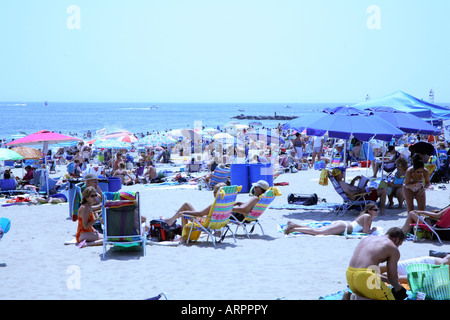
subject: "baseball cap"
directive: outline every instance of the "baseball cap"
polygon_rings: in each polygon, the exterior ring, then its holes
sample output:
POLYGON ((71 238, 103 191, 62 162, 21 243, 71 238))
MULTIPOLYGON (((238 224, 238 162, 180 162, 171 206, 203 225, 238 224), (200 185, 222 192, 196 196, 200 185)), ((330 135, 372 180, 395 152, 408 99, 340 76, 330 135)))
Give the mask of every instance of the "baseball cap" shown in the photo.
POLYGON ((258 186, 265 191, 269 189, 270 188, 269 184, 265 181, 264 180, 260 180, 255 183, 251 183, 253 184, 251 185, 255 187, 258 186))

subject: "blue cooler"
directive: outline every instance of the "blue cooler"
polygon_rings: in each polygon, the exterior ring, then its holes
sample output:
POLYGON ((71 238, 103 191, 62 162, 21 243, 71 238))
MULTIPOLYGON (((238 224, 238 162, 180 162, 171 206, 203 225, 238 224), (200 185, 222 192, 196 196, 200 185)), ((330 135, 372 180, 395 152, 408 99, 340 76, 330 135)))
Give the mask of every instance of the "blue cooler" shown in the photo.
POLYGON ((325 167, 325 163, 322 159, 321 161, 318 161, 314 163, 314 169, 316 170, 320 170, 325 168, 326 166, 325 167))
POLYGON ((98 185, 101 191, 104 192, 108 192, 109 190, 109 181, 106 177, 100 176, 98 176, 98 185))
POLYGON ((108 191, 111 192, 116 192, 120 190, 122 185, 121 183, 121 179, 118 177, 108 177, 108 191))
POLYGON ((248 193, 250 189, 249 170, 249 165, 247 164, 232 164, 231 167, 230 179, 231 185, 238 185, 242 186, 240 193, 248 193))
POLYGON ((269 185, 271 188, 273 185, 273 167, 271 163, 265 164, 258 163, 256 164, 249 164, 249 178, 250 186, 254 183, 260 180, 262 180, 266 181, 269 185))

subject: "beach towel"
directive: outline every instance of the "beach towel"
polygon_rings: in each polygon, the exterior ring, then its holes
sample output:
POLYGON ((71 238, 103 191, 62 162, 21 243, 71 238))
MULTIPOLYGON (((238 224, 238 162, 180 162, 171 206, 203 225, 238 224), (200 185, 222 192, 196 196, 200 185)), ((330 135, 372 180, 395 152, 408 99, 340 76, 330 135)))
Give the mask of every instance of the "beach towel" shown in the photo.
POLYGON ((321 202, 314 205, 309 206, 297 204, 291 204, 273 205, 270 207, 271 209, 284 210, 325 210, 334 211, 341 205, 336 203, 331 203, 321 202))
MULTIPOLYGON (((305 224, 305 226, 307 226, 315 229, 318 228, 327 226, 331 225, 332 221, 327 221, 323 222, 314 222, 305 224)), ((348 239, 360 239, 366 236, 368 236, 368 234, 356 232, 352 232, 351 234, 346 235, 347 240, 348 239)), ((279 224, 277 227, 277 231, 281 233, 283 233, 286 228, 286 224, 279 224)), ((299 232, 293 232, 290 234, 286 236, 291 236, 291 235, 295 236, 304 235, 303 233, 299 232)), ((379 235, 381 230, 377 230, 376 232, 371 235, 379 235)), ((340 236, 344 236, 342 235, 337 235, 340 236)))

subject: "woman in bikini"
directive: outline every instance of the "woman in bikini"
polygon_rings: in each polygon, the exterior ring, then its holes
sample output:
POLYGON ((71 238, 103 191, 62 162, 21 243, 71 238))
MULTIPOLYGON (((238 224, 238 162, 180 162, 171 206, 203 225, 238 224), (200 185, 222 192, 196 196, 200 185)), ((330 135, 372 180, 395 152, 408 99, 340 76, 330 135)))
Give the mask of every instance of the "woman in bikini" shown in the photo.
POLYGON ((408 168, 408 163, 405 158, 401 157, 396 161, 397 168, 396 172, 394 176, 394 180, 392 182, 388 182, 388 194, 389 204, 388 208, 392 208, 394 201, 395 196, 398 200, 398 209, 402 209, 404 200, 403 184, 405 177, 406 172, 408 168))
POLYGON ((287 227, 284 232, 286 235, 295 232, 299 232, 312 235, 339 235, 343 234, 345 235, 350 234, 354 232, 360 232, 370 234, 376 231, 376 228, 371 228, 372 221, 378 214, 378 208, 375 203, 370 203, 366 205, 364 210, 355 220, 351 222, 339 221, 334 222, 330 225, 318 228, 312 228, 308 226, 300 225, 294 223, 289 221, 287 224, 287 227))
POLYGON ((92 206, 96 204, 96 200, 98 195, 94 187, 86 187, 82 194, 81 205, 78 212, 78 225, 77 229, 76 238, 77 243, 79 243, 78 247, 81 248, 87 246, 103 245, 103 240, 102 235, 93 228, 94 224, 102 218, 96 214, 93 209, 92 206))
POLYGON ((416 199, 417 203, 418 210, 423 211, 425 210, 426 202, 426 195, 425 191, 430 185, 430 175, 428 171, 424 168, 424 164, 420 155, 416 154, 413 158, 413 164, 406 172, 404 181, 403 186, 403 190, 407 208, 407 212, 414 210, 414 199, 416 199))

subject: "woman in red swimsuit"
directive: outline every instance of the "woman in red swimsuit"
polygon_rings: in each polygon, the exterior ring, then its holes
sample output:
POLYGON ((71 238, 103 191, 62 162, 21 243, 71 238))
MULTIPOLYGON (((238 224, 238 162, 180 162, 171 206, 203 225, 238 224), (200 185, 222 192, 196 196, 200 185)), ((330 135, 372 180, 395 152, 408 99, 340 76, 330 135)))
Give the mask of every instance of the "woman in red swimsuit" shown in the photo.
POLYGON ((102 218, 93 212, 92 206, 96 204, 96 200, 98 195, 94 187, 87 187, 82 194, 82 198, 81 205, 78 212, 78 226, 76 235, 76 239, 79 244, 78 247, 81 248, 86 246, 103 245, 103 240, 102 235, 93 228, 94 224, 102 218))

